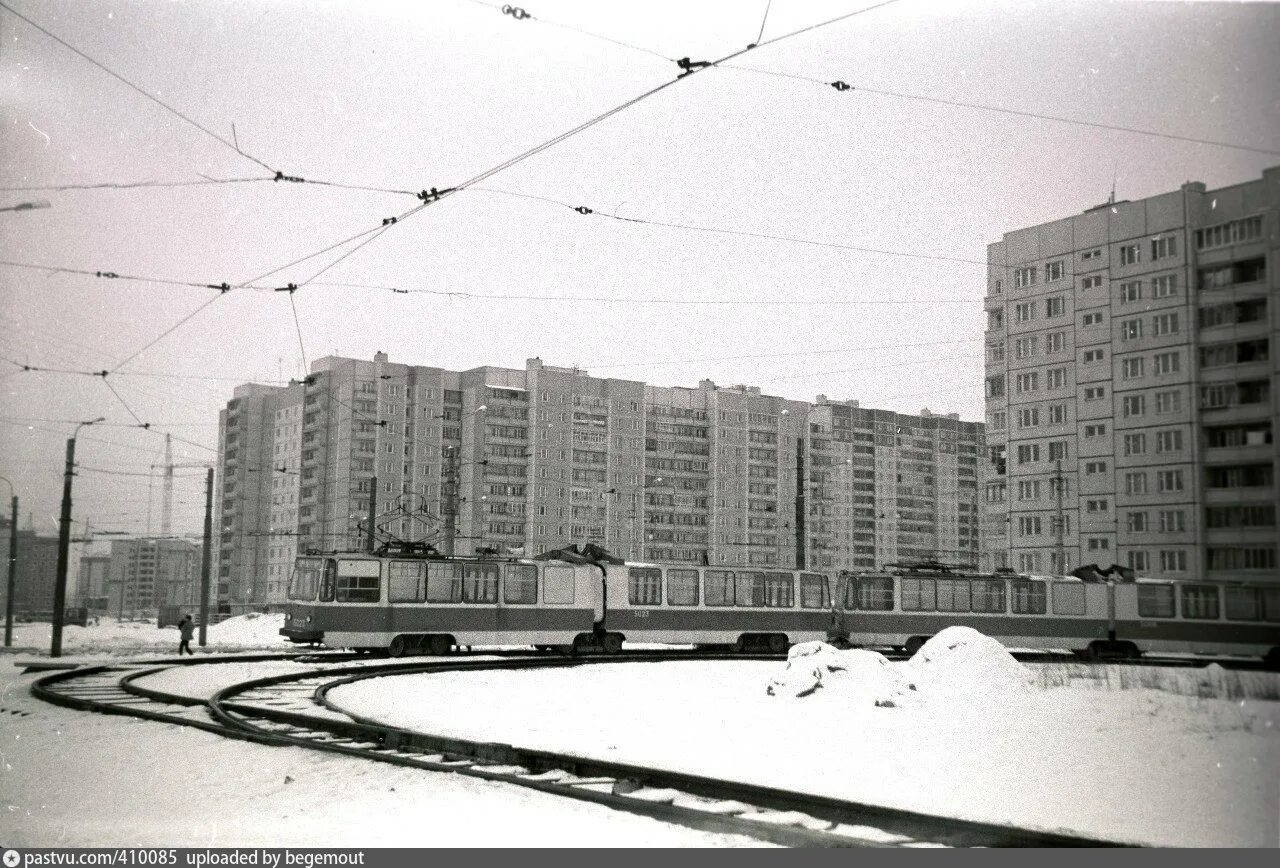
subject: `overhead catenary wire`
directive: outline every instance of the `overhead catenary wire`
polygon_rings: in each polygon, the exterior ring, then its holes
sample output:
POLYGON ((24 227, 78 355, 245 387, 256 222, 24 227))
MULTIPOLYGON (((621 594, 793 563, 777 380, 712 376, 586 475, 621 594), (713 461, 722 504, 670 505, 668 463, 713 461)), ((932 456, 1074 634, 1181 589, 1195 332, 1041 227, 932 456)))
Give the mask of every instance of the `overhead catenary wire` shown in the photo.
POLYGON ((1273 156, 1280 155, 1280 150, 1183 135, 1173 133, 1068 117, 1033 111, 903 92, 848 83, 842 80, 829 81, 815 77, 726 63, 722 68, 769 76, 802 81, 830 87, 841 93, 866 93, 882 96, 984 111, 1086 127, 1148 136, 1170 140, 1244 151, 1273 156))
POLYGON ((491 8, 511 17, 514 21, 528 21, 577 33, 592 38, 647 54, 674 63, 675 59, 652 49, 604 35, 575 26, 533 15, 523 8, 509 4, 490 3, 485 0, 468 0, 473 4, 491 8))

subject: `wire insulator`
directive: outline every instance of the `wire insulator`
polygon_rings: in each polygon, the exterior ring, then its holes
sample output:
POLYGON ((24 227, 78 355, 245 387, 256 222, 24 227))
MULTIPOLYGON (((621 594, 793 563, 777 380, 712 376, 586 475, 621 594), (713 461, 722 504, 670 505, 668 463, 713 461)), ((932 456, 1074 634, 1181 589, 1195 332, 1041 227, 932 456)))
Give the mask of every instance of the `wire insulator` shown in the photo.
POLYGON ((573 209, 580 214, 584 215, 588 215, 594 213, 592 209, 586 206, 578 206, 573 209))
POLYGON ((277 171, 275 177, 271 180, 276 181, 282 181, 296 183, 305 183, 305 181, 302 177, 286 175, 282 171, 277 171))
POLYGON ((104 278, 115 279, 119 277, 118 273, 107 271, 99 271, 94 274, 100 278, 104 278))
POLYGON ((850 90, 852 87, 842 80, 838 80, 830 83, 830 86, 841 92, 850 90))
POLYGON ((502 13, 510 16, 518 20, 533 18, 527 11, 520 7, 514 7, 510 5, 505 5, 501 7, 502 13))

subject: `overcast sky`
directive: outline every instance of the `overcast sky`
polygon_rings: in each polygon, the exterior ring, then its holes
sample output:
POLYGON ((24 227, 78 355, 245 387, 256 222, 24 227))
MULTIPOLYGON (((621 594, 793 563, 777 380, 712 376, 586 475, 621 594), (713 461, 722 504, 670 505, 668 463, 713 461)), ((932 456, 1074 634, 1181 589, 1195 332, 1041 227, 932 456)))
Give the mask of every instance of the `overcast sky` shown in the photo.
MULTIPOLYGON (((607 302, 481 299, 313 284, 295 294, 307 361, 332 353, 460 369, 487 364, 522 368, 527 357, 662 385, 753 383, 771 394, 811 400, 818 394, 906 412, 927 408, 982 420, 982 265, 986 246, 1007 231, 1075 214, 1116 194, 1137 200, 1198 179, 1213 188, 1256 178, 1275 156, 860 92, 861 86, 1270 148, 1280 143, 1280 8, 1270 5, 1151 3, 900 2, 739 57, 741 66, 854 85, 852 90, 726 68, 698 73, 597 126, 395 226, 318 278, 321 282, 491 295, 607 297, 607 302), (599 214, 840 243, 944 259, 915 258, 621 222, 599 214), (597 215, 495 190, 589 206, 597 215), (651 304, 639 300, 733 300, 734 304, 651 304)), ((287 175, 403 190, 453 186, 676 75, 672 61, 544 22, 581 28, 673 58, 714 59, 756 41, 766 2, 524 0, 536 19, 521 21, 469 0, 387 3, 4 1, 207 128, 287 175)), ((0 259, 202 283, 241 282, 369 228, 418 204, 410 196, 307 185, 253 182, 189 187, 0 193, 0 207, 47 200, 49 209, 0 212, 0 259)), ((264 177, 264 168, 192 127, 12 15, 0 9, 0 187, 264 177)), ((216 446, 216 416, 236 382, 297 377, 304 365, 286 293, 231 291, 123 369, 169 376, 109 378, 139 418, 194 442, 216 446)), ((113 368, 216 292, 0 266, 1 355, 32 365, 85 370, 113 368)), ((43 531, 56 527, 66 423, 101 415, 122 426, 134 420, 99 377, 22 372, 0 363, 0 466, 43 531)), ((142 532, 151 500, 148 470, 160 459, 163 437, 137 428, 103 427, 82 434, 77 457, 84 465, 144 475, 122 477, 87 471, 76 479, 76 516, 103 528, 142 532)), ((845 0, 773 0, 764 40, 869 4, 845 0)), ((203 474, 180 468, 176 530, 199 532, 203 474)), ((305 279, 350 248, 341 248, 264 280, 264 286, 305 279)), ((178 463, 208 461, 212 452, 177 443, 178 463)))

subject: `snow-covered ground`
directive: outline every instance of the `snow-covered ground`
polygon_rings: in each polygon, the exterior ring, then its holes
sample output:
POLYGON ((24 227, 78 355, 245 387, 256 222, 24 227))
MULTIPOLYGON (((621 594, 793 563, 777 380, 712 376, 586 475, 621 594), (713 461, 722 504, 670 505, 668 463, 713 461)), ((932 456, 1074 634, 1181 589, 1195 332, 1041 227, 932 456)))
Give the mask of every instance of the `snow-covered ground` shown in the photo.
POLYGON ((1082 832, 1118 840, 1168 845, 1276 846, 1280 839, 1280 702, 1206 699, 1147 689, 1106 691, 1090 686, 1037 687, 1035 673, 981 645, 966 641, 949 653, 943 641, 905 664, 877 663, 869 653, 797 648, 789 664, 758 662, 617 663, 541 671, 431 674, 381 678, 336 688, 329 697, 350 711, 407 728, 615 759, 974 819, 1082 832), (810 680, 814 664, 825 669, 819 690, 777 689, 810 680))
MULTIPOLYGON (((300 748, 273 748, 228 739, 188 728, 67 710, 36 701, 27 690, 33 677, 10 667, 0 671, 0 842, 12 847, 223 846, 297 847, 478 846, 753 846, 759 843, 738 837, 707 834, 513 786, 323 754, 300 748)), ((215 667, 184 667, 182 673, 215 667)), ((253 676, 271 673, 255 668, 253 676)))
MULTIPOLYGON (((99 618, 99 622, 86 627, 64 625, 62 643, 65 656, 118 656, 144 652, 152 655, 169 651, 177 652, 180 631, 175 627, 158 628, 154 621, 122 621, 110 616, 99 618)), ((297 648, 278 634, 284 623, 282 613, 262 614, 250 613, 225 620, 208 628, 205 650, 220 652, 247 650, 285 650, 297 648)), ((52 629, 49 622, 14 623, 13 650, 23 653, 49 653, 52 629)), ((202 650, 193 639, 193 649, 199 654, 202 650)))

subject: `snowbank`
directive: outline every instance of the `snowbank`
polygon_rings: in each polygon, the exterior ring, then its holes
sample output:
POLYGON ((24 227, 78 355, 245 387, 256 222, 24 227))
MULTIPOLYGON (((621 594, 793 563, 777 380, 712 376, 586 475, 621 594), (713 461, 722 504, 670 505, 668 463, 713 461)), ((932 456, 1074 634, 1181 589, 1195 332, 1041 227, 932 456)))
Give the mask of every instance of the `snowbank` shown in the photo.
POLYGON ((819 641, 796 644, 790 651, 785 669, 771 680, 765 691, 769 696, 804 697, 823 690, 853 704, 883 707, 894 707, 903 703, 912 688, 893 665, 881 654, 861 649, 841 650, 819 641))
POLYGON ((905 665, 906 675, 923 696, 953 699, 988 700, 1012 693, 1028 691, 1036 681, 1031 670, 1016 661, 1000 642, 969 627, 952 625, 929 639, 905 665))
POLYGON ((279 632, 284 626, 284 613, 263 614, 259 613, 246 613, 209 626, 207 638, 210 643, 222 645, 256 646, 290 644, 279 632))
MULTIPOLYGON (((63 632, 63 647, 65 651, 80 654, 97 652, 115 654, 137 651, 153 652, 158 648, 176 650, 180 634, 176 626, 157 628, 153 620, 139 621, 119 620, 113 617, 105 616, 88 626, 66 625, 63 632)), ((262 614, 249 613, 209 626, 207 633, 208 647, 220 650, 273 649, 290 644, 279 632, 285 622, 283 613, 262 614)), ((49 622, 15 623, 14 644, 17 648, 46 652, 50 648, 52 628, 49 622)))

